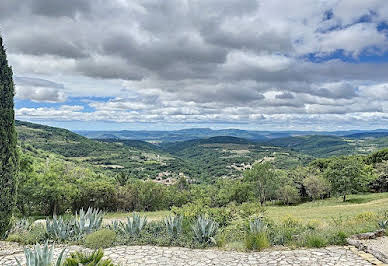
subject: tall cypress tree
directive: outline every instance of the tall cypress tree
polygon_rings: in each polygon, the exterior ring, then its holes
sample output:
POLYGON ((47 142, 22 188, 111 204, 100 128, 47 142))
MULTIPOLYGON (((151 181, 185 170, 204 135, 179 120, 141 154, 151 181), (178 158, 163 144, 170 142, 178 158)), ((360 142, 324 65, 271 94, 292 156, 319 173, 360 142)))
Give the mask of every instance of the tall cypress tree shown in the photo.
POLYGON ((8 63, 6 56, 6 52, 3 43, 2 37, 0 35, 0 238, 9 228, 13 210, 15 205, 16 196, 18 163, 17 148, 17 137, 15 127, 14 104, 14 85, 12 75, 13 75, 12 70, 8 63))

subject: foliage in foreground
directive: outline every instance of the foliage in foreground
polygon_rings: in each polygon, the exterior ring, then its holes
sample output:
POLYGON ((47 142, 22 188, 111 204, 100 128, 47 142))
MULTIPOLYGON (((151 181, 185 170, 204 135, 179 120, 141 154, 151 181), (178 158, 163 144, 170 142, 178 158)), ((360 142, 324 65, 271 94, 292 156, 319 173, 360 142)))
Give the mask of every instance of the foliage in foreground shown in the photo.
POLYGON ((195 238, 198 242, 203 244, 207 244, 211 243, 216 244, 215 236, 217 232, 218 228, 219 225, 214 221, 208 218, 201 216, 200 215, 197 219, 196 223, 192 226, 192 230, 193 228, 195 238))
MULTIPOLYGON (((25 248, 24 249, 24 253, 26 260, 26 266, 53 266, 51 265, 59 266, 63 265, 65 249, 62 250, 59 256, 55 262, 53 260, 53 256, 54 246, 53 244, 50 248, 49 246, 47 242, 46 242, 44 246, 42 247, 38 244, 35 245, 33 249, 25 248)), ((15 258, 19 266, 21 266, 22 265, 19 260, 15 258)))
POLYGON ((88 265, 93 266, 91 265, 102 266, 114 266, 114 264, 108 259, 103 259, 104 254, 103 250, 99 249, 91 253, 75 252, 70 254, 70 257, 67 258, 64 264, 64 266, 73 266, 88 265))
POLYGON ((89 248, 95 249, 104 248, 112 247, 116 239, 116 235, 115 231, 108 229, 102 229, 97 231, 96 231, 86 236, 85 241, 85 246, 89 248))
MULTIPOLYGON (((208 208, 199 203, 185 206, 182 210, 174 210, 182 215, 169 216, 164 219, 147 223, 144 217, 137 214, 130 217, 130 222, 126 226, 133 229, 123 230, 124 223, 114 223, 96 231, 63 240, 66 243, 79 244, 94 248, 104 248, 119 245, 140 245, 179 246, 193 248, 202 248, 215 245, 230 249, 261 250, 271 245, 280 245, 292 247, 321 247, 329 245, 346 245, 346 238, 355 234, 373 231, 387 225, 387 211, 382 210, 375 212, 370 211, 348 216, 334 215, 331 220, 301 220, 291 216, 286 216, 273 220, 268 218, 263 208, 256 204, 231 205, 230 207, 214 208, 208 208), (202 210, 206 211, 194 219, 192 215, 198 213, 202 210), (216 221, 228 221, 220 224, 216 221), (188 213, 188 217, 182 214, 188 213)), ((56 240, 55 236, 47 233, 42 225, 35 225, 29 226, 27 222, 18 222, 7 240, 25 243, 26 239, 42 243, 47 240, 56 240)), ((74 218, 61 219, 69 221, 74 218)))
POLYGON ((246 249, 251 250, 256 250, 260 251, 265 248, 268 248, 270 245, 267 234, 267 225, 260 219, 257 219, 257 218, 250 222, 250 227, 249 231, 246 236, 245 241, 245 245, 246 249))

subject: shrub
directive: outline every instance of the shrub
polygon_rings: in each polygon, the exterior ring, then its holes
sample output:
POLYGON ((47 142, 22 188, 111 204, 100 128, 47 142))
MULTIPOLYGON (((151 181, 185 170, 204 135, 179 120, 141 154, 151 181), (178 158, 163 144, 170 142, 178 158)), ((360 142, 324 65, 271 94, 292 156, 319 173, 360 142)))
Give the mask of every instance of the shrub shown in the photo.
POLYGON ((247 228, 249 228, 249 224, 247 220, 238 219, 240 220, 235 220, 231 222, 231 224, 223 228, 221 228, 221 232, 229 242, 243 242, 245 238, 245 233, 247 232, 247 228))
POLYGON ((102 229, 97 231, 96 231, 86 236, 85 241, 85 245, 86 247, 94 249, 111 247, 114 243, 116 239, 116 233, 113 231, 109 229, 102 229))
POLYGON ((291 216, 287 216, 282 219, 282 220, 280 224, 271 224, 271 229, 269 233, 270 235, 271 241, 273 244, 280 245, 284 245, 290 243, 295 243, 296 238, 305 230, 305 228, 301 222, 291 216))
POLYGON ((376 213, 375 213, 368 211, 369 212, 364 212, 359 214, 354 218, 359 221, 364 222, 372 221, 377 219, 377 217, 376 213))
POLYGON ((300 199, 299 193, 298 189, 294 186, 289 185, 285 185, 278 189, 277 192, 279 198, 283 203, 287 205, 297 203, 300 199))
POLYGON ((212 243, 214 244, 216 243, 215 238, 214 238, 217 232, 218 228, 218 224, 214 221, 210 219, 206 218, 202 216, 199 216, 196 222, 192 227, 194 234, 195 238, 199 243, 206 244, 212 243))
POLYGON ((327 240, 322 236, 318 234, 309 233, 305 238, 305 245, 306 247, 315 248, 321 248, 327 245, 327 240))
POLYGON ((251 232, 247 233, 245 241, 245 247, 249 250, 256 250, 261 251, 261 250, 269 247, 270 245, 266 232, 254 233, 251 232))
POLYGON ((303 180, 303 184, 309 197, 314 200, 321 198, 322 198, 330 192, 330 184, 327 179, 320 175, 310 175, 303 180))
POLYGON ((310 230, 316 230, 320 227, 321 223, 320 221, 316 220, 309 220, 306 225, 306 227, 310 230))
POLYGON ((103 249, 99 249, 91 253, 75 252, 70 254, 70 257, 65 260, 64 266, 71 266, 88 265, 109 266, 114 266, 114 264, 108 259, 102 259, 104 255, 103 249))
POLYGON ((28 230, 20 230, 9 235, 7 239, 8 241, 15 242, 26 245, 39 243, 44 241, 46 238, 46 231, 43 225, 37 224, 39 225, 35 225, 31 226, 28 230))
MULTIPOLYGON (((64 259, 64 255, 65 249, 62 250, 56 262, 53 262, 53 257, 54 245, 50 246, 49 248, 47 241, 43 247, 43 249, 40 245, 36 244, 34 248, 34 249, 25 248, 24 250, 24 254, 26 259, 26 266, 50 266, 54 265, 58 266, 62 265, 64 259)), ((19 266, 21 266, 22 265, 19 260, 16 259, 19 266)))
POLYGON ((348 236, 347 235, 344 231, 339 231, 335 233, 334 233, 328 240, 330 244, 335 245, 345 245, 347 244, 347 240, 346 240, 348 236))
POLYGON ((257 218, 250 222, 249 228, 249 232, 246 234, 245 243, 245 247, 249 250, 257 250, 259 251, 270 246, 270 244, 267 235, 267 225, 260 219, 257 219, 257 218))
POLYGON ((191 223, 196 221, 197 217, 205 215, 205 216, 209 217, 219 224, 220 227, 228 226, 234 220, 249 218, 252 216, 264 216, 265 208, 256 203, 244 203, 240 205, 230 205, 226 207, 215 208, 211 208, 201 203, 195 202, 197 203, 189 203, 179 208, 172 207, 172 212, 176 215, 185 217, 183 218, 191 223))

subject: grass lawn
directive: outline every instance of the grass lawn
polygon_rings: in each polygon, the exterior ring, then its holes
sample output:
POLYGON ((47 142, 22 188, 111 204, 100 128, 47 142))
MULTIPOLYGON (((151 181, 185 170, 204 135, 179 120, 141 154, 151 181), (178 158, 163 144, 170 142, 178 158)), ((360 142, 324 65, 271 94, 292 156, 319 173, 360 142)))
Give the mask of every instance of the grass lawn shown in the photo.
POLYGON ((354 216, 361 213, 370 211, 371 212, 388 211, 388 193, 369 193, 371 194, 357 195, 352 195, 348 196, 348 200, 346 202, 342 202, 342 198, 333 198, 300 204, 295 206, 271 206, 267 207, 267 215, 272 219, 276 220, 288 215, 295 217, 304 221, 313 220, 328 221, 332 219, 332 217, 337 217, 341 216, 343 217, 354 216))
MULTIPOLYGON (((362 213, 372 211, 370 212, 388 211, 388 193, 369 193, 371 194, 355 195, 349 195, 347 202, 342 202, 342 198, 333 197, 333 198, 300 204, 295 206, 268 206, 266 209, 267 216, 275 221, 289 215, 306 222, 310 220, 319 220, 323 222, 331 221, 333 217, 337 217, 341 216, 344 218, 362 213)), ((161 220, 171 212, 165 210, 164 211, 144 212, 140 212, 141 215, 147 216, 148 220, 151 221, 161 220)), ((132 213, 123 212, 121 213, 108 213, 105 215, 105 219, 110 220, 123 220, 132 213)))

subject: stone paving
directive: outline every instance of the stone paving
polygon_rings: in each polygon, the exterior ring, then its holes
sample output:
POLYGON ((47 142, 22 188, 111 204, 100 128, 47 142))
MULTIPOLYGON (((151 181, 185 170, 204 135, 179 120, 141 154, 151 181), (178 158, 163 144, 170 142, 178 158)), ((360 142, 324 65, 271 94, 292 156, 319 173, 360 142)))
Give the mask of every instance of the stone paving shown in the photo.
MULTIPOLYGON (((358 250, 352 247, 331 247, 319 249, 308 249, 276 251, 253 252, 249 253, 209 249, 201 250, 173 247, 135 246, 119 246, 103 250, 106 258, 110 258, 115 264, 122 265, 226 265, 230 266, 237 265, 320 265, 375 265, 381 263, 372 257, 368 257, 369 253, 361 257, 358 250)), ((24 255, 21 247, 11 243, 0 242, 0 265, 16 265, 15 256, 24 263, 24 255)), ((79 246, 67 246, 67 253, 78 250, 91 251, 87 249, 79 246)), ((63 247, 56 247, 54 253, 57 257, 63 247)))

